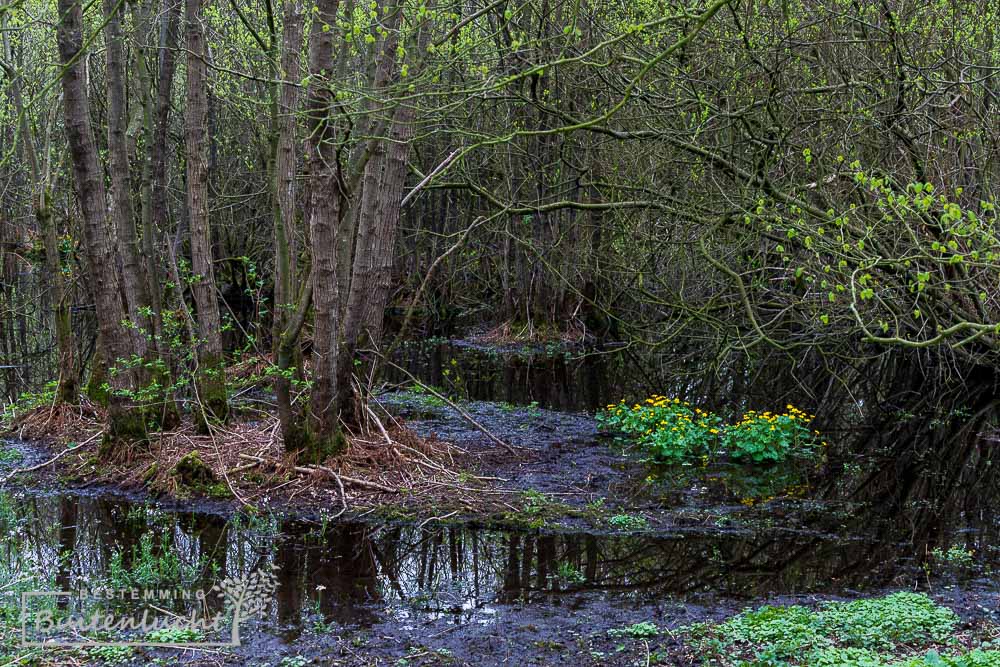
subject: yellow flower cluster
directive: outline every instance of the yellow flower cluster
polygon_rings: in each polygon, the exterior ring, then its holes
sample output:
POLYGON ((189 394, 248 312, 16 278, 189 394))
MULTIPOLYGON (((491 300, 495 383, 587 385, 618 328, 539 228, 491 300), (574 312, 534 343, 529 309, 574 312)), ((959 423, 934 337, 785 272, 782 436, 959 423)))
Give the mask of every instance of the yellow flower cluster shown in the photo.
POLYGON ((663 458, 683 458, 688 456, 719 453, 723 447, 734 458, 752 459, 757 462, 782 460, 792 448, 809 447, 811 438, 806 427, 815 417, 791 404, 787 405, 784 412, 748 411, 738 422, 726 424, 719 415, 677 398, 655 394, 632 405, 622 401, 608 405, 606 410, 597 415, 601 423, 639 437, 642 444, 652 449, 663 458))
POLYGON ((739 422, 734 425, 738 428, 746 426, 763 425, 770 425, 769 430, 773 431, 777 428, 775 424, 783 420, 793 421, 798 421, 804 424, 810 423, 815 417, 815 415, 808 414, 791 404, 786 404, 786 412, 780 413, 749 411, 742 416, 739 422))
MULTIPOLYGON (((682 401, 678 398, 669 398, 659 394, 655 394, 645 400, 643 404, 637 403, 632 406, 631 410, 640 410, 647 406, 652 407, 667 407, 674 405, 689 407, 691 403, 682 401)), ((606 407, 607 410, 617 414, 628 410, 623 400, 616 404, 608 404, 606 407)))

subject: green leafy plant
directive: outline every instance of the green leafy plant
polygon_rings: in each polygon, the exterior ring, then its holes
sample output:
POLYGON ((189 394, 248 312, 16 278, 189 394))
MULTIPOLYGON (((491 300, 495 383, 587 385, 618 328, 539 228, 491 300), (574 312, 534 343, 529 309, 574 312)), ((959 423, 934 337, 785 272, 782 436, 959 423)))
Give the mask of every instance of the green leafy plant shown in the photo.
POLYGON ((161 628, 147 632, 146 639, 151 642, 166 643, 188 643, 203 640, 204 634, 196 630, 188 628, 161 628))
POLYGON ((814 417, 789 404, 784 413, 779 413, 748 411, 737 423, 726 426, 722 439, 724 447, 731 457, 738 460, 746 460, 758 463, 780 461, 794 453, 811 451, 814 446, 814 434, 809 430, 808 425, 814 417))
POLYGON ((689 628, 692 636, 708 654, 719 656, 753 655, 755 662, 734 662, 723 660, 723 664, 786 665, 893 665, 892 652, 899 647, 928 647, 948 643, 959 621, 954 612, 935 603, 923 593, 900 592, 883 597, 845 602, 827 602, 815 610, 800 606, 765 606, 744 612, 718 625, 702 625, 689 628))
POLYGON ((660 632, 659 628, 652 622, 644 621, 646 622, 639 622, 623 628, 616 628, 608 630, 608 634, 613 637, 626 637, 636 639, 646 639, 658 636, 660 632))
POLYGON ((957 545, 953 545, 945 550, 938 548, 933 549, 931 553, 931 557, 936 563, 950 565, 954 567, 970 569, 974 567, 975 563, 975 552, 957 545))
POLYGON ((557 572, 558 578, 565 582, 577 584, 582 583, 587 579, 581 570, 570 563, 563 561, 557 565, 557 572))
POLYGON ((100 646, 87 649, 87 654, 91 657, 98 659, 106 665, 118 665, 130 662, 134 656, 134 649, 129 646, 100 646))
POLYGON ((626 530, 639 530, 648 527, 648 522, 646 518, 638 515, 622 514, 611 516, 609 520, 610 525, 616 528, 626 530))
POLYGON ((58 384, 56 381, 49 381, 40 392, 25 392, 19 395, 15 402, 4 405, 3 412, 0 416, 0 427, 9 428, 18 417, 39 407, 52 404, 58 384))
POLYGON ((193 580, 197 569, 181 560, 166 534, 162 535, 158 544, 152 532, 146 532, 141 535, 138 545, 132 547, 130 564, 126 566, 122 551, 116 551, 112 556, 109 566, 109 581, 115 588, 150 587, 166 584, 173 584, 193 580))
POLYGON ((807 427, 814 417, 790 404, 780 413, 749 411, 736 423, 726 425, 718 414, 695 407, 677 398, 655 395, 630 407, 623 402, 609 405, 595 417, 604 430, 621 432, 636 439, 641 446, 659 460, 672 463, 700 460, 703 465, 718 456, 757 464, 782 461, 792 456, 811 454, 826 443, 816 443, 819 434, 807 427))
POLYGON ((598 413, 597 420, 606 430, 616 430, 638 438, 640 444, 651 452, 659 459, 669 461, 680 461, 696 456, 710 456, 718 445, 722 427, 720 418, 716 415, 691 406, 677 398, 670 398, 660 395, 654 395, 641 404, 636 404, 629 408, 624 402, 609 405, 606 410, 598 413))

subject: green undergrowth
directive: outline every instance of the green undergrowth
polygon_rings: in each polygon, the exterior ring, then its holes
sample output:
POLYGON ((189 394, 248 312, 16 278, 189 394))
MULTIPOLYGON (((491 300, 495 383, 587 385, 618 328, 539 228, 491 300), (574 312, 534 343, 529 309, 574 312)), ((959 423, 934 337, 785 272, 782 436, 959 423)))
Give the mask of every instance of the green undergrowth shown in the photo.
POLYGON ((1000 667, 1000 652, 985 644, 971 651, 960 642, 956 632, 960 619, 953 611, 937 604, 923 593, 900 592, 882 597, 845 602, 827 602, 814 609, 798 606, 765 606, 744 612, 720 624, 698 624, 689 628, 691 643, 705 655, 705 664, 739 667, 775 667, 798 665, 813 667, 915 667, 919 666, 1000 667))
POLYGON ((777 463, 792 458, 820 459, 827 442, 820 440, 820 434, 809 426, 815 417, 790 404, 780 413, 749 411, 729 424, 719 414, 693 406, 677 398, 669 398, 658 394, 631 406, 623 402, 609 405, 595 416, 603 430, 621 433, 633 439, 656 460, 672 463, 699 461, 703 465, 721 459, 757 464, 777 463))
POLYGON ((58 382, 50 381, 39 392, 25 392, 20 394, 16 401, 4 405, 0 414, 0 431, 5 431, 12 428, 17 419, 27 413, 41 406, 51 405, 54 401, 58 382))

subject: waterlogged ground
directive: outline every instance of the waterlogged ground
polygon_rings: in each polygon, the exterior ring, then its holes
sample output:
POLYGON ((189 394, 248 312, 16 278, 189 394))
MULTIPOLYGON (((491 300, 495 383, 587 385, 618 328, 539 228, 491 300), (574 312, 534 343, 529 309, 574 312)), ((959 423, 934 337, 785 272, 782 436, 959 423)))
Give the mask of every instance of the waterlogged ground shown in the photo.
MULTIPOLYGON (((1000 665, 1000 657, 989 653, 1000 601, 995 575, 1000 568, 999 506, 974 488, 958 487, 946 498, 930 495, 891 512, 870 496, 851 491, 878 460, 822 460, 791 468, 757 470, 731 466, 658 468, 597 430, 589 413, 622 387, 606 383, 581 398, 589 363, 560 354, 518 357, 525 368, 508 377, 458 392, 455 377, 491 376, 515 362, 463 345, 450 345, 453 355, 410 366, 413 373, 456 396, 481 425, 519 449, 523 455, 485 457, 476 473, 493 475, 523 496, 513 512, 476 518, 465 512, 376 511, 349 521, 325 522, 320 508, 290 507, 247 515, 224 503, 159 503, 114 489, 67 489, 52 479, 35 479, 0 494, 0 590, 3 594, 0 664, 218 664, 296 667, 303 665, 559 665, 735 664, 759 654, 766 664, 810 664, 879 665, 879 655, 920 656, 919 664, 1000 665), (20 592, 95 589, 210 590, 217 582, 257 572, 275 572, 276 588, 258 616, 240 625, 240 647, 39 649, 20 647, 20 592), (819 609, 820 602, 874 599, 899 591, 919 591, 933 600, 875 602, 876 607, 819 609), (988 652, 971 662, 950 663, 932 656, 965 653, 978 645, 988 652), (767 603, 782 607, 754 617, 735 615, 767 603), (557 393, 543 393, 566 370, 557 393), (860 627, 878 627, 880 634, 854 632, 860 627)), ((378 400, 389 412, 424 434, 434 433, 471 451, 490 449, 488 438, 440 401, 411 389, 386 393, 378 400)), ((45 460, 38 445, 13 442, 0 449, 0 471, 45 460)), ((226 602, 211 596, 207 602, 166 599, 157 606, 182 616, 194 608, 227 614, 226 602)), ((229 639, 226 632, 195 637, 155 636, 163 641, 229 639)), ((49 606, 56 615, 76 611, 73 601, 49 606)), ((147 639, 144 633, 110 633, 105 639, 147 639)), ((124 613, 132 602, 118 599, 101 604, 124 613)))
MULTIPOLYGON (((261 619, 243 625, 241 648, 201 650, 129 649, 117 656, 148 665, 154 657, 203 664, 290 665, 299 656, 320 664, 645 664, 647 647, 665 664, 694 664, 695 649, 669 633, 697 622, 723 620, 748 605, 767 602, 788 604, 880 594, 891 589, 924 589, 972 625, 992 619, 998 600, 991 576, 996 556, 945 556, 929 570, 916 567, 900 547, 895 558, 859 537, 808 536, 781 530, 748 532, 712 530, 630 535, 487 530, 458 525, 320 523, 269 516, 236 516, 179 511, 102 496, 57 494, 41 496, 21 492, 0 496, 4 581, 20 590, 77 590, 81 588, 207 590, 220 579, 275 567, 279 584, 261 619), (656 627, 655 635, 631 637, 628 628, 656 627)), ((80 659, 98 664, 96 650, 59 654, 48 650, 38 655, 67 664, 80 659)), ((12 590, 4 604, 4 622, 16 620, 18 601, 12 590)), ((7 656, 19 655, 12 626, 5 629, 7 656)))

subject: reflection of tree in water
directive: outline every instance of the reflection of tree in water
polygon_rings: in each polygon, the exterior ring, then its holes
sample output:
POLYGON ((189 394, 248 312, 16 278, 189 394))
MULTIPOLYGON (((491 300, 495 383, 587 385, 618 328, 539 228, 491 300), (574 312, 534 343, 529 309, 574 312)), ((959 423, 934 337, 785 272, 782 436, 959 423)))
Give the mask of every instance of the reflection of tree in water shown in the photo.
MULTIPOLYGON (((865 538, 865 544, 839 550, 839 569, 829 571, 828 576, 887 584, 900 575, 900 560, 925 558, 933 548, 946 549, 957 541, 966 548, 975 548, 973 541, 993 541, 997 536, 995 520, 998 493, 993 448, 985 437, 996 427, 1000 403, 1000 383, 995 370, 958 353, 950 357, 937 349, 859 350, 852 341, 843 341, 844 350, 798 357, 793 365, 780 353, 743 363, 746 372, 729 372, 726 377, 747 379, 733 390, 753 408, 793 403, 818 406, 817 426, 832 445, 827 475, 814 486, 814 498, 855 503, 856 510, 833 525, 841 535, 865 538)), ((811 552, 825 548, 819 538, 787 554, 788 567, 803 567, 797 561, 824 571, 811 552)))
MULTIPOLYGON (((920 549, 958 543, 983 554, 982 541, 998 542, 997 527, 980 510, 991 501, 990 451, 978 445, 953 448, 954 438, 942 438, 938 456, 913 456, 889 468, 874 466, 854 497, 869 503, 852 515, 828 517, 829 532, 758 529, 744 532, 707 526, 659 537, 478 530, 454 526, 373 526, 350 522, 321 527, 297 521, 251 523, 195 513, 174 513, 105 500, 53 496, 16 502, 2 546, 10 568, 15 562, 21 572, 54 572, 58 588, 105 582, 115 551, 127 555, 146 533, 156 536, 152 542, 200 570, 194 585, 205 588, 223 577, 239 577, 272 564, 278 567, 278 590, 271 620, 285 627, 297 627, 315 609, 331 622, 363 626, 375 623, 387 603, 423 614, 447 614, 459 619, 486 604, 540 602, 558 603, 582 591, 700 599, 727 597, 745 599, 781 594, 865 588, 891 581, 913 583, 917 569, 912 557, 920 549), (957 539, 939 530, 942 524, 957 528, 990 525, 984 531, 957 539)), ((831 498, 841 498, 842 489, 833 478, 819 491, 831 498)), ((899 458, 904 451, 885 441, 886 457, 899 458)))
MULTIPOLYGON (((397 362, 423 381, 434 386, 447 388, 454 393, 475 400, 498 401, 519 405, 537 402, 543 407, 569 411, 592 410, 618 399, 641 373, 637 360, 627 355, 614 355, 610 357, 605 352, 564 354, 561 350, 546 353, 542 348, 520 353, 501 354, 446 342, 430 346, 408 345, 397 352, 397 362)), ((408 383, 409 379, 404 374, 387 370, 390 380, 408 383)))
POLYGON ((278 618, 282 624, 299 625, 303 610, 317 608, 327 620, 343 623, 372 623, 375 619, 374 613, 367 605, 378 600, 380 596, 379 588, 376 584, 377 567, 370 535, 372 529, 362 524, 335 524, 318 534, 307 525, 295 520, 282 523, 282 531, 277 548, 275 562, 278 568, 278 618))

